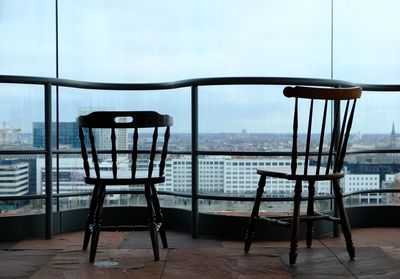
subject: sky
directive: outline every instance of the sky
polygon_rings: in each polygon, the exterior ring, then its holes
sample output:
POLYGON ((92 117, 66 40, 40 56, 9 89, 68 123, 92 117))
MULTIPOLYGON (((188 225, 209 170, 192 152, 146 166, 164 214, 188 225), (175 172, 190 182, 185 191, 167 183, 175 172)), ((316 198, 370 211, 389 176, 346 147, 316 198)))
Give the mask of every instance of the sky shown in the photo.
MULTIPOLYGON (((198 1, 176 0, 165 1, 97 0, 59 0, 58 53, 59 77, 85 81, 116 82, 164 82, 192 78, 224 76, 266 76, 332 78, 364 83, 379 83, 400 84, 400 37, 397 29, 400 19, 397 15, 400 3, 395 0, 370 1, 352 0, 335 0, 333 7, 333 30, 331 23, 331 0, 282 1, 268 0, 247 1, 241 0, 208 0, 198 1), (333 49, 330 43, 333 36, 333 49)), ((56 76, 56 55, 55 0, 0 0, 0 74, 9 75, 56 76)), ((290 118, 286 117, 290 105, 282 95, 282 86, 216 86, 199 88, 199 132, 240 132, 243 128, 250 132, 290 132, 290 118)), ((60 88, 60 120, 73 122, 80 111, 89 107, 137 110, 155 110, 174 116, 174 132, 190 132, 190 88, 153 92, 116 92, 94 91, 60 88)), ((30 133, 32 121, 43 121, 43 91, 41 86, 0 85, 0 121, 30 133)), ((359 103, 353 131, 363 133, 389 133, 394 120, 396 129, 400 131, 399 93, 374 93, 366 92, 359 103)))

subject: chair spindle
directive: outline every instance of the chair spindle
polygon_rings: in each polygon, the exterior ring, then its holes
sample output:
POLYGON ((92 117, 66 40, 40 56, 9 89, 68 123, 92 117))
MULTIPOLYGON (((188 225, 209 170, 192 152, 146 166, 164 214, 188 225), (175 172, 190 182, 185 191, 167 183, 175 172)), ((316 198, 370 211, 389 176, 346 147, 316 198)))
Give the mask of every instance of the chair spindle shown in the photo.
POLYGON ((313 107, 314 101, 315 100, 311 99, 310 106, 309 115, 308 128, 307 132, 306 151, 304 165, 304 173, 306 176, 308 169, 308 165, 310 148, 311 134, 312 123, 313 113, 313 107))
POLYGON ((149 178, 152 177, 153 170, 154 166, 154 162, 156 151, 156 147, 158 135, 158 127, 155 127, 154 130, 152 144, 150 155, 150 158, 148 172, 148 176, 149 178))
POLYGON ((333 130, 331 134, 331 141, 330 145, 328 158, 326 168, 326 173, 324 174, 329 174, 329 172, 332 161, 333 154, 334 142, 337 136, 337 130, 338 130, 340 106, 337 106, 335 112, 334 117, 334 121, 333 130))
POLYGON ((343 142, 340 154, 338 154, 338 161, 337 168, 334 170, 337 172, 341 171, 342 167, 343 167, 344 159, 347 148, 348 139, 350 134, 350 132, 352 125, 353 119, 356 103, 357 100, 355 98, 353 101, 351 112, 347 123, 346 132, 343 142))
POLYGON ((131 174, 132 178, 134 179, 136 176, 137 162, 138 144, 138 136, 139 138, 138 132, 138 128, 135 128, 134 130, 133 139, 132 156, 131 174))
POLYGON ((324 141, 325 129, 327 114, 327 108, 328 100, 325 100, 324 107, 322 122, 321 129, 319 145, 317 162, 316 171, 316 175, 319 175, 320 171, 321 161, 322 156, 323 148, 324 141))
POLYGON ((164 140, 163 147, 161 155, 160 165, 159 170, 159 176, 162 176, 164 173, 166 159, 167 155, 168 145, 170 134, 170 127, 167 127, 164 136, 164 140))
POLYGON ((336 155, 336 159, 334 167, 334 172, 337 168, 337 166, 339 162, 339 155, 341 152, 342 145, 345 132, 346 128, 347 119, 348 113, 349 104, 350 100, 348 100, 346 104, 346 106, 342 121, 340 134, 337 147, 336 155))
POLYGON ((112 167, 113 177, 114 179, 117 178, 117 154, 116 141, 116 137, 115 128, 112 128, 111 130, 111 134, 112 152, 112 167))
POLYGON ((297 136, 298 130, 298 99, 296 96, 295 101, 294 119, 293 124, 293 137, 292 152, 291 171, 294 176, 296 174, 297 164, 297 140, 298 134, 297 136))
POLYGON ((81 151, 83 162, 83 163, 85 174, 88 177, 90 177, 90 167, 88 161, 88 157, 87 148, 86 148, 84 132, 82 127, 79 127, 79 135, 81 147, 81 151))
POLYGON ((92 156, 94 167, 96 175, 96 178, 100 179, 100 170, 98 158, 97 152, 95 144, 95 140, 93 130, 92 128, 89 128, 89 137, 91 146, 92 156))

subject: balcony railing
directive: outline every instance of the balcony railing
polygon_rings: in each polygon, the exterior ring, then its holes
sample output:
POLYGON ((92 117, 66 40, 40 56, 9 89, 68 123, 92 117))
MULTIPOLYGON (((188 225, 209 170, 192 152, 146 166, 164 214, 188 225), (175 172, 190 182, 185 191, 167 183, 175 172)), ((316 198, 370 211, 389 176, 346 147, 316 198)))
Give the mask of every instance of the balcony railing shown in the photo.
MULTIPOLYGON (((53 120, 52 103, 52 87, 67 87, 79 89, 96 90, 131 91, 137 91, 170 90, 180 88, 190 88, 191 106, 191 150, 186 152, 171 151, 170 154, 180 154, 191 155, 192 192, 186 193, 160 191, 160 194, 169 195, 191 199, 191 222, 192 236, 196 238, 199 230, 199 199, 233 201, 252 201, 253 197, 238 197, 232 196, 203 194, 199 193, 199 156, 217 155, 222 156, 226 155, 243 156, 279 156, 290 155, 290 152, 228 151, 199 150, 199 130, 198 121, 199 109, 198 98, 200 89, 205 86, 234 85, 261 85, 265 86, 278 85, 301 85, 335 87, 361 86, 363 91, 400 92, 400 85, 372 84, 358 84, 342 80, 324 79, 277 77, 236 77, 202 78, 160 83, 102 83, 78 81, 43 77, 15 76, 0 76, 0 83, 39 85, 43 85, 44 103, 45 135, 45 150, 0 150, 0 155, 32 154, 33 155, 45 155, 45 194, 39 195, 9 196, 1 196, 0 201, 11 200, 29 200, 46 199, 46 238, 52 238, 53 216, 52 199, 92 194, 91 192, 67 193, 53 193, 52 161, 53 155, 70 154, 78 154, 78 151, 64 150, 52 147, 52 124, 53 120)), ((375 189, 353 192, 344 194, 345 197, 362 194, 387 193, 400 192, 400 189, 375 189)), ((375 153, 400 153, 400 149, 380 150, 374 149, 347 152, 350 154, 375 153)), ((288 201, 292 199, 285 197, 264 197, 265 201, 288 201)), ((107 194, 128 194, 143 193, 140 191, 119 191, 108 191, 107 194)), ((56 122, 58 126, 59 102, 59 95, 56 93, 56 122)), ((319 200, 332 200, 331 194, 315 198, 319 200)))

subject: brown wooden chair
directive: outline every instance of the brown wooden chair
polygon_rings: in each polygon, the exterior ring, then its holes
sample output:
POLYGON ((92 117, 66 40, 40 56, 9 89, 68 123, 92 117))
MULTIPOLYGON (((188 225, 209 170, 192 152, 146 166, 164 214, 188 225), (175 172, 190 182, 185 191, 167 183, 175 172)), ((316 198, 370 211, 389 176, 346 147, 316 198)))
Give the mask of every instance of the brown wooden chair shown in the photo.
POLYGON ((85 116, 81 116, 77 119, 85 176, 85 183, 94 185, 89 211, 86 224, 83 245, 83 250, 87 249, 91 237, 90 262, 94 262, 100 233, 101 230, 142 230, 144 226, 123 226, 101 227, 102 210, 107 186, 118 185, 144 185, 144 191, 147 203, 148 213, 148 222, 155 261, 159 259, 158 236, 159 231, 164 249, 168 247, 163 219, 155 185, 165 181, 164 172, 170 131, 173 121, 169 115, 163 115, 150 111, 101 111, 91 113, 85 116), (130 128, 133 132, 130 169, 127 175, 118 169, 118 145, 118 134, 127 137, 130 128), (150 150, 138 150, 139 130, 148 130, 149 127, 152 132, 152 143, 148 145, 150 150), (146 154, 149 165, 145 171, 138 168, 138 157, 142 156, 142 152, 146 154), (159 130, 164 132, 161 155, 156 157, 157 142, 159 130), (111 156, 110 163, 111 167, 105 170, 101 167, 100 161, 105 160, 106 148, 111 156), (89 163, 87 144, 91 146, 90 151, 93 161, 89 163), (99 142, 102 150, 100 155, 95 147, 99 142), (153 175, 153 169, 158 166, 158 172, 153 175))
POLYGON ((355 258, 355 251, 352 240, 350 227, 344 206, 339 181, 344 175, 341 171, 343 166, 348 140, 352 124, 356 101, 361 95, 362 90, 358 87, 346 88, 321 88, 296 86, 298 87, 286 87, 283 92, 286 97, 294 99, 293 140, 292 147, 291 166, 286 171, 260 169, 256 171, 260 176, 255 200, 245 238, 245 253, 249 251, 254 234, 256 222, 262 220, 281 225, 291 227, 289 262, 291 265, 295 264, 297 256, 297 246, 299 231, 299 221, 305 221, 307 225, 306 240, 307 247, 311 247, 312 241, 313 221, 322 220, 328 220, 341 224, 342 231, 345 238, 347 250, 351 259, 355 258), (268 217, 259 215, 260 205, 267 177, 284 179, 295 182, 294 191, 294 202, 293 215, 288 218, 268 217), (319 181, 331 181, 334 193, 335 200, 337 204, 340 218, 331 217, 314 211, 315 183, 319 181), (336 106, 335 113, 332 122, 332 133, 326 131, 327 117, 331 101, 345 103, 345 107, 341 106, 342 114, 339 109, 340 105, 336 106), (305 132, 306 136, 304 147, 304 161, 298 160, 300 146, 298 138, 298 130, 301 123, 308 128, 305 132), (302 186, 303 181, 308 183, 308 201, 306 214, 300 215, 300 209, 302 186), (312 117, 319 104, 322 117, 312 117), (306 112, 300 110, 299 105, 307 105, 308 117, 306 112), (317 137, 311 132, 316 130, 314 122, 318 122, 317 137), (314 156, 314 166, 310 167, 310 159, 314 156), (300 122, 301 117, 306 118, 305 122, 300 122), (315 144, 310 144, 313 137, 315 144), (315 152, 311 152, 312 148, 315 152))

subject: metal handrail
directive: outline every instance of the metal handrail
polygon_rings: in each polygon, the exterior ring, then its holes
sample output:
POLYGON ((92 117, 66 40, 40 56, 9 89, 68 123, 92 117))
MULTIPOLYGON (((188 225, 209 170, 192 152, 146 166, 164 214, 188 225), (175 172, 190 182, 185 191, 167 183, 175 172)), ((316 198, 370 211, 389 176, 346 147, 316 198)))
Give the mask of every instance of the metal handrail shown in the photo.
POLYGON ((195 86, 207 86, 230 85, 300 85, 319 86, 342 87, 361 86, 363 91, 380 92, 378 91, 387 92, 400 91, 400 84, 376 84, 358 83, 341 80, 316 78, 286 77, 256 77, 252 76, 246 77, 214 77, 187 79, 169 82, 151 83, 108 83, 98 82, 80 81, 65 79, 47 77, 8 75, 0 75, 0 83, 31 84, 44 85, 48 83, 54 86, 68 87, 72 88, 98 90, 114 90, 118 91, 139 90, 164 90, 181 88, 195 86))
MULTIPOLYGON (((233 195, 228 196, 224 195, 198 194, 199 199, 209 200, 232 201, 254 201, 255 197, 254 196, 238 195, 237 196, 233 195)), ((343 198, 349 197, 357 195, 368 194, 397 193, 400 193, 400 189, 394 188, 389 188, 387 189, 375 189, 363 190, 348 192, 342 194, 343 198)), ((13 196, 6 196, 0 197, 0 200, 24 200, 45 199, 47 195, 41 194, 43 195, 35 195, 13 196)), ((60 193, 53 194, 53 198, 61 198, 83 196, 88 196, 92 195, 92 191, 83 191, 79 192, 60 193)), ((105 195, 126 194, 144 194, 144 190, 107 190, 105 195)), ((190 198, 192 197, 191 193, 187 192, 181 192, 165 191, 161 190, 156 192, 161 195, 178 196, 176 197, 190 198)), ((287 196, 283 197, 267 196, 263 196, 261 200, 264 201, 277 202, 288 201, 292 201, 294 198, 287 196)), ((335 198, 334 195, 318 195, 314 197, 314 200, 330 200, 335 198)), ((308 201, 308 196, 301 197, 302 201, 308 201)))

